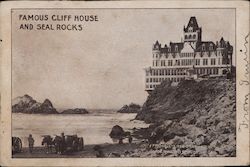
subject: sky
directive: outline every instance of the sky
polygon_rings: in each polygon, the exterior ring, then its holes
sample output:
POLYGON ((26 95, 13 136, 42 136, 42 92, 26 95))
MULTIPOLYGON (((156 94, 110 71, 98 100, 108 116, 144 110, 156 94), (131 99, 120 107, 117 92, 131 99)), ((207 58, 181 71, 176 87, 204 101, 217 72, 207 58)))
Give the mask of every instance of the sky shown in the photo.
POLYGON ((152 45, 157 40, 163 44, 171 42, 180 42, 183 35, 183 26, 187 24, 191 16, 195 16, 197 20, 198 25, 202 27, 202 40, 215 42, 222 37, 230 42, 235 47, 235 9, 137 9, 81 9, 77 10, 31 10, 27 11, 19 10, 14 11, 12 17, 12 98, 28 94, 41 103, 47 98, 51 100, 54 106, 58 108, 74 108, 79 107, 93 109, 117 109, 132 102, 142 105, 145 101, 148 94, 144 90, 144 68, 151 66, 152 52, 152 45), (19 21, 19 14, 48 15, 88 15, 90 14, 98 16, 98 22, 78 22, 58 21, 54 22, 48 21, 19 21), (81 24, 83 25, 83 31, 29 30, 19 29, 21 23, 44 24, 81 24))

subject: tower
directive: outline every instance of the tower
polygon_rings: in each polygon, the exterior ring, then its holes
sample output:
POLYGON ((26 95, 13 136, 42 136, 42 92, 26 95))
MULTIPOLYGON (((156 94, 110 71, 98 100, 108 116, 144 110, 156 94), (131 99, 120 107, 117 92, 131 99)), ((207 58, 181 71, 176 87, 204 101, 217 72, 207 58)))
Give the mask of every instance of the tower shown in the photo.
POLYGON ((157 40, 155 44, 153 44, 152 52, 153 56, 153 66, 158 66, 159 64, 160 53, 161 47, 161 45, 157 40))
POLYGON ((195 50, 196 48, 196 44, 201 42, 202 38, 202 28, 198 26, 198 25, 197 21, 195 17, 191 17, 187 26, 186 28, 184 25, 184 43, 189 43, 195 50))

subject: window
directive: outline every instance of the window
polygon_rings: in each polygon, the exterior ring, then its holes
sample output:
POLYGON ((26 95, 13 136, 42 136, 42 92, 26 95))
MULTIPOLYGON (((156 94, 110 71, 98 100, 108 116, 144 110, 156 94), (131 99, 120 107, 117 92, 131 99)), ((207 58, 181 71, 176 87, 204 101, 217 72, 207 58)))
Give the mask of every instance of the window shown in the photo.
POLYGON ((211 60, 211 65, 216 65, 216 60, 217 59, 213 58, 211 60))
POLYGON ((195 62, 196 65, 200 65, 200 59, 196 59, 195 62))
POLYGON ((161 66, 165 66, 165 61, 163 60, 161 60, 161 66))
POLYGON ((213 50, 213 46, 214 45, 210 44, 209 49, 210 51, 213 50))
POLYGON ((193 36, 193 39, 197 38, 196 37, 195 33, 193 36))
POLYGON ((203 44, 202 47, 202 51, 205 51, 205 44, 203 44))
POLYGON ((168 60, 168 66, 172 66, 172 60, 168 60))
POLYGON ((176 53, 178 50, 178 46, 176 44, 175 49, 176 53))
POLYGON ((207 65, 208 64, 208 60, 207 59, 203 59, 203 65, 207 65))
POLYGON ((218 74, 218 68, 215 68, 214 70, 215 72, 213 73, 218 74))
POLYGON ((185 35, 185 39, 187 39, 187 37, 189 36, 185 35))
POLYGON ((193 28, 191 27, 189 27, 188 32, 192 32, 193 30, 193 28))
POLYGON ((191 33, 189 36, 189 39, 193 38, 192 37, 191 33))
POLYGON ((155 61, 155 66, 158 66, 158 61, 155 61))
POLYGON ((179 66, 180 64, 180 60, 176 60, 175 63, 176 66, 179 66))

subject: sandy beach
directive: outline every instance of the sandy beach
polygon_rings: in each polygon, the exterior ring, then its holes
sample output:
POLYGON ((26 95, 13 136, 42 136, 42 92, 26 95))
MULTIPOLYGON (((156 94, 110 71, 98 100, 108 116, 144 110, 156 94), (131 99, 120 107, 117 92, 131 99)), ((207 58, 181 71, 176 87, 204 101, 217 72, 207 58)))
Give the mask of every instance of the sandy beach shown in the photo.
MULTIPOLYGON (((93 149, 95 145, 86 145, 83 151, 66 153, 64 154, 56 154, 54 148, 52 149, 53 153, 47 153, 47 152, 46 148, 42 147, 34 147, 33 153, 29 153, 29 148, 26 147, 22 149, 22 152, 13 154, 12 158, 96 158, 96 156, 97 152, 93 149)), ((140 143, 136 143, 128 144, 130 143, 125 143, 123 144, 103 144, 99 145, 104 154, 104 157, 126 157, 126 153, 129 158, 129 154, 133 153, 134 151, 140 147, 140 143)))

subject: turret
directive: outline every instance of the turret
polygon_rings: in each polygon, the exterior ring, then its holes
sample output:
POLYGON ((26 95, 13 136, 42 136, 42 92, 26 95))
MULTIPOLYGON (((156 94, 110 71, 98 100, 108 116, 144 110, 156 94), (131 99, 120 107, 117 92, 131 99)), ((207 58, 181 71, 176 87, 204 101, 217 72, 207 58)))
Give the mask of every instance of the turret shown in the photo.
POLYGON ((153 50, 160 50, 161 49, 161 45, 158 41, 158 39, 154 45, 153 43, 153 50))

